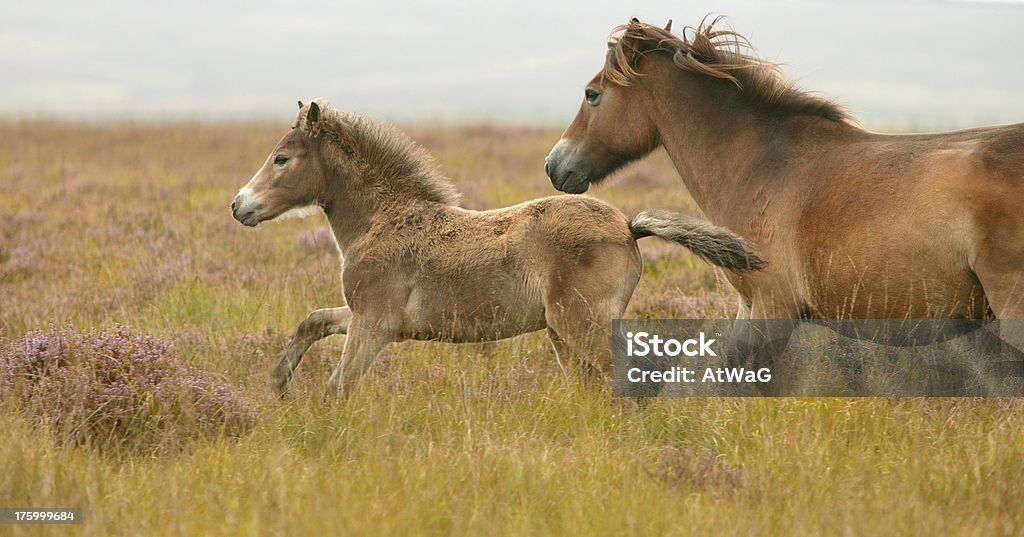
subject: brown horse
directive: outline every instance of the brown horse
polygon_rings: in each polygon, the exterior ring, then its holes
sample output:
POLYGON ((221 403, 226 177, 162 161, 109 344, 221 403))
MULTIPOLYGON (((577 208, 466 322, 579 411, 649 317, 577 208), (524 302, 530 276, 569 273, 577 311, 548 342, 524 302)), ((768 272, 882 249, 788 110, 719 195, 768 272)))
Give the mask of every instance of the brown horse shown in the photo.
POLYGON ((346 393, 386 344, 407 339, 470 342, 496 340, 546 328, 561 364, 584 365, 600 371, 608 370, 611 320, 620 318, 640 277, 642 263, 635 240, 652 234, 679 243, 710 262, 739 273, 765 266, 735 233, 673 213, 646 211, 629 220, 610 205, 588 197, 556 196, 485 212, 458 208, 456 192, 432 164, 429 155, 402 134, 375 122, 316 101, 301 107, 296 122, 231 205, 234 218, 250 227, 293 211, 324 210, 344 260, 343 283, 347 306, 314 311, 301 323, 273 375, 274 386, 283 391, 306 350, 316 341, 331 334, 347 334, 343 356, 328 385, 333 393, 346 393))
MULTIPOLYGON (((1002 337, 1019 349, 1024 348, 1024 331, 1002 320, 1024 318, 1024 124, 934 134, 888 135, 864 131, 835 103, 798 90, 782 78, 776 66, 756 58, 746 39, 731 30, 717 28, 718 19, 673 35, 670 24, 664 29, 634 20, 613 30, 603 69, 587 85, 579 113, 546 159, 546 171, 557 190, 580 194, 615 170, 663 146, 693 198, 710 220, 746 236, 771 265, 767 271, 743 274, 729 271, 727 278, 742 297, 738 319, 977 319, 977 323, 957 323, 963 333, 992 319, 1001 320, 1002 337)), ((771 336, 769 356, 788 340, 788 329, 771 336)))

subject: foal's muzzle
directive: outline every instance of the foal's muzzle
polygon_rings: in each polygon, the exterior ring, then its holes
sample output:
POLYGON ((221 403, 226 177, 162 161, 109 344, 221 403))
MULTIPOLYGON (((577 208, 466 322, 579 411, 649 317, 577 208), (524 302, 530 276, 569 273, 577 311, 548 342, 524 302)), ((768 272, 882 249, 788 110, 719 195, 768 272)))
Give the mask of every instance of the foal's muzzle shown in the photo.
POLYGON ((233 217, 239 222, 249 227, 255 227, 259 222, 257 215, 258 209, 260 208, 259 203, 255 202, 252 196, 247 194, 244 189, 234 199, 231 204, 231 209, 233 217))

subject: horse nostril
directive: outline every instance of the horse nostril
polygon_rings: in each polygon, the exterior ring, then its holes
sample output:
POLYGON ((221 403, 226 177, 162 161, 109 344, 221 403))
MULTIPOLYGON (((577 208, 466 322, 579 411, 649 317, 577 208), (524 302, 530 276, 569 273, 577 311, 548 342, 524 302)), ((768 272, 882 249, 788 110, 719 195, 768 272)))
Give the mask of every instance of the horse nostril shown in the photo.
POLYGON ((551 162, 546 160, 545 163, 544 168, 546 175, 550 176, 551 178, 552 173, 552 169, 551 162))
POLYGON ((236 205, 237 201, 235 200, 234 199, 231 203, 231 208, 233 214, 236 210, 236 205))

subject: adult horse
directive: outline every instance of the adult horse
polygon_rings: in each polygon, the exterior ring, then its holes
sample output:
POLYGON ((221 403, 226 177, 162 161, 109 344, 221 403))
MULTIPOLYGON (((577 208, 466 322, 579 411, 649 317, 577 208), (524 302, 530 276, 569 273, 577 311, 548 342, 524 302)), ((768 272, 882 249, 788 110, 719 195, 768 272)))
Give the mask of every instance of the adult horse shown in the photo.
MULTIPOLYGON (((949 337, 973 330, 989 320, 1024 319, 1024 124, 930 134, 888 135, 863 130, 834 102, 800 91, 782 78, 776 66, 758 59, 744 37, 711 21, 674 35, 670 24, 665 29, 635 20, 614 29, 603 69, 587 84, 579 113, 550 153, 544 167, 557 190, 580 194, 619 168, 663 145, 696 203, 712 222, 732 229, 749 240, 770 265, 766 271, 725 274, 741 297, 738 319, 964 319, 977 321, 953 323, 949 337)), ((762 348, 768 357, 789 339, 791 330, 777 328, 762 348)), ((1002 337, 1021 350, 1024 331, 1003 321, 1002 337)))

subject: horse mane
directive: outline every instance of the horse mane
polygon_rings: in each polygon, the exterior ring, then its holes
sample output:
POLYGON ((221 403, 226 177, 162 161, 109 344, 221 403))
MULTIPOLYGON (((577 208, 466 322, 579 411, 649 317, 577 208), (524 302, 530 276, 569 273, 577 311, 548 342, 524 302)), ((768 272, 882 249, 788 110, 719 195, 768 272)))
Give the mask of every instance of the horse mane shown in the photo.
POLYGON ((666 29, 632 19, 629 23, 615 27, 609 37, 609 50, 601 76, 617 85, 628 86, 643 75, 637 71, 637 63, 645 54, 668 54, 678 68, 689 72, 730 81, 751 99, 766 108, 791 114, 817 116, 839 122, 850 121, 851 117, 842 107, 833 101, 797 89, 792 82, 784 78, 778 65, 759 58, 747 38, 731 29, 718 29, 719 23, 724 17, 719 16, 709 21, 707 16, 697 27, 685 27, 679 38, 666 29))
MULTIPOLYGON (((431 154, 401 131, 391 126, 358 114, 338 110, 323 99, 316 99, 320 109, 320 119, 313 128, 316 136, 321 137, 323 158, 332 167, 352 167, 351 160, 356 159, 361 172, 390 195, 408 195, 414 198, 450 205, 457 205, 460 197, 453 186, 437 167, 431 154)), ((307 133, 311 127, 305 123, 308 104, 301 108, 293 128, 301 127, 307 133)))

